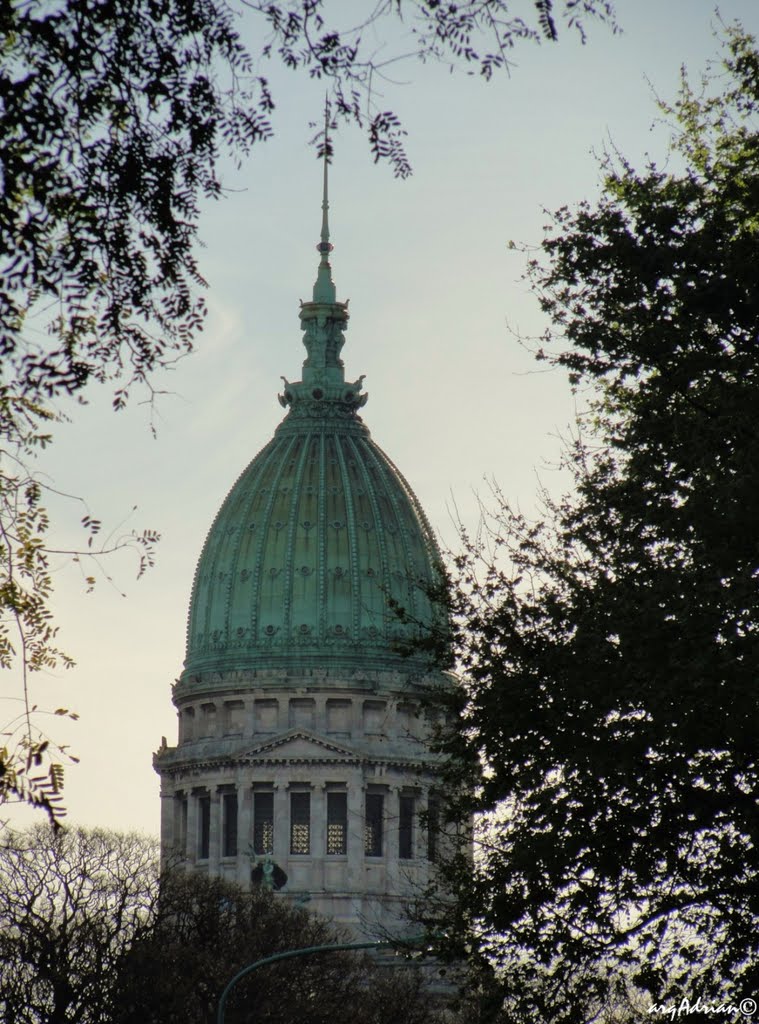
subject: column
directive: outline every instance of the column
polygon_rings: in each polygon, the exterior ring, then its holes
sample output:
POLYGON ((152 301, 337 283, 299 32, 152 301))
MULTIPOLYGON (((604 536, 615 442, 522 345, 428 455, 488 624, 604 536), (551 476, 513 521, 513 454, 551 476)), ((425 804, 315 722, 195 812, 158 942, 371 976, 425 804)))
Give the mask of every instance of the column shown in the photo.
POLYGON ((347 809, 348 827, 347 845, 348 863, 348 888, 354 892, 363 890, 364 872, 364 835, 365 787, 357 777, 348 783, 347 809))
POLYGON ((246 889, 250 883, 252 832, 252 789, 250 785, 238 785, 238 842, 237 865, 237 882, 246 889))
POLYGON ((187 798, 188 802, 186 839, 185 854, 187 861, 192 864, 195 864, 197 860, 198 838, 198 822, 197 793, 194 791, 188 793, 187 798))
POLYGON ((168 788, 162 785, 160 797, 160 835, 162 860, 166 858, 175 849, 176 837, 175 817, 176 813, 176 799, 173 791, 168 791, 168 788))
POLYGON ((209 788, 210 804, 209 851, 209 877, 215 877, 219 875, 220 850, 221 842, 221 790, 218 786, 209 788))
POLYGON ((384 845, 383 850, 386 867, 385 884, 386 891, 395 894, 399 892, 399 863, 398 852, 400 812, 400 786, 394 785, 388 789, 385 797, 384 818, 384 845))
POLYGON ((326 853, 326 797, 324 783, 320 781, 311 788, 311 844, 310 848, 312 861, 311 876, 313 890, 320 890, 324 888, 324 860, 326 853))
POLYGON ((274 808, 274 829, 273 856, 276 863, 285 869, 289 857, 290 843, 290 825, 289 796, 286 778, 284 774, 278 772, 275 777, 273 802, 274 808))

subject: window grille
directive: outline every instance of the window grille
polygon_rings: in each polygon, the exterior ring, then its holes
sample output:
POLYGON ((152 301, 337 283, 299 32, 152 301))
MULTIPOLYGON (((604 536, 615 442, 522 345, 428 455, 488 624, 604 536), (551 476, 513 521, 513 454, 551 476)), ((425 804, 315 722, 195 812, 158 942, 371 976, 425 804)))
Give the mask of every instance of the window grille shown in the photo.
POLYGON ((310 853, 310 792, 291 792, 291 811, 290 850, 291 854, 306 855, 310 853))
POLYGON ((345 855, 347 851, 347 794, 343 792, 327 792, 327 855, 345 855))
POLYGON ((273 855, 273 834, 274 830, 273 793, 264 791, 254 792, 254 815, 253 836, 254 854, 259 855, 273 855))
POLYGON ((383 796, 379 794, 367 793, 365 803, 365 855, 379 857, 383 854, 383 796))

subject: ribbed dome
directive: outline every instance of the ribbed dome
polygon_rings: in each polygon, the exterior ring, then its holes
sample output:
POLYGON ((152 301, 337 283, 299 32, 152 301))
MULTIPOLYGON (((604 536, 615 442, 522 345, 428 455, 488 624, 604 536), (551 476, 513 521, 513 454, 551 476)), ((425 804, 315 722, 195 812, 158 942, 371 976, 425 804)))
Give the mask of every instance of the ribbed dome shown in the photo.
POLYGON ((432 582, 438 555, 432 532, 410 487, 384 453, 373 443, 360 417, 338 418, 327 405, 322 416, 297 418, 292 411, 272 440, 250 463, 228 495, 209 533, 197 569, 190 612, 185 675, 208 671, 301 666, 409 670, 418 658, 410 660, 398 651, 399 642, 417 632, 414 623, 402 623, 389 605, 390 597, 408 612, 413 621, 430 622, 432 611, 419 581, 432 582))
POLYGON ((300 316, 307 353, 301 382, 287 383, 279 402, 290 410, 271 441, 250 463, 228 495, 210 531, 196 571, 189 617, 187 652, 182 682, 202 673, 242 670, 314 668, 410 671, 427 667, 422 653, 405 657, 399 648, 432 621, 433 611, 424 588, 436 579, 439 554, 430 528, 410 487, 385 454, 373 442, 357 411, 366 402, 361 380, 346 383, 340 354, 348 319, 347 303, 337 302, 331 277, 325 167, 321 258, 312 301, 301 304, 300 316), (393 604, 408 613, 402 622, 393 604))

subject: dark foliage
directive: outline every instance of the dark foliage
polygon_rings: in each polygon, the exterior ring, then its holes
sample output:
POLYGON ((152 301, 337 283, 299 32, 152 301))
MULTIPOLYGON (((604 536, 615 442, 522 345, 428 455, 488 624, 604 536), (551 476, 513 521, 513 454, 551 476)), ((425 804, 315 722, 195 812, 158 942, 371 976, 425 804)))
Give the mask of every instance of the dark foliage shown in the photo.
POLYGON ((483 819, 476 865, 452 865, 448 881, 458 894, 459 926, 475 950, 498 963, 508 1020, 587 1021, 604 1006, 640 990, 660 1004, 686 996, 738 1003, 759 988, 759 767, 757 763, 759 610, 759 344, 759 232, 759 56, 754 39, 737 29, 727 30, 725 63, 694 91, 685 76, 676 102, 661 105, 673 128, 667 171, 652 164, 641 173, 617 157, 610 159, 601 202, 557 213, 529 275, 552 322, 539 357, 566 368, 589 408, 564 456, 577 490, 559 502, 544 495, 545 520, 531 523, 499 497, 499 509, 458 560, 453 602, 465 687, 462 733, 448 741, 483 819))
MULTIPOLYGON (((0 1015, 5 1024, 146 1024, 170 1021, 213 1024, 221 991, 239 968, 275 952, 341 941, 333 926, 260 888, 248 893, 229 883, 181 871, 159 878, 156 843, 145 837, 94 831, 38 827, 26 834, 6 834, 0 849, 0 1015)), ((240 984, 228 1004, 228 1023, 287 1024, 294 1020, 312 1024, 428 1024, 434 1019, 428 996, 421 987, 421 977, 398 963, 388 967, 352 953, 329 953, 262 969, 240 984)))

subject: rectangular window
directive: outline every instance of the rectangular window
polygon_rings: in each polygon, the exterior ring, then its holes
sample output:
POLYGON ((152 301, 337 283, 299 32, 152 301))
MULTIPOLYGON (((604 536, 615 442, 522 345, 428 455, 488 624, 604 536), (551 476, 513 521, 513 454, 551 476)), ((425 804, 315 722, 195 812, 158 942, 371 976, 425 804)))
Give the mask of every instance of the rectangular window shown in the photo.
POLYGON ((345 855, 347 851, 347 792, 331 792, 327 791, 327 855, 345 855))
POLYGON ((427 856, 429 861, 434 862, 437 856, 437 848, 440 825, 439 802, 438 797, 431 795, 428 800, 427 815, 427 856))
POLYGON ((201 713, 199 725, 199 737, 204 738, 214 736, 216 731, 216 708, 214 704, 209 703, 201 705, 201 713))
POLYGON ((224 729, 225 735, 241 735, 243 731, 245 712, 245 706, 243 701, 229 701, 224 703, 224 729))
POLYGON ((304 728, 310 730, 314 728, 315 702, 314 698, 295 698, 290 700, 289 705, 289 724, 290 728, 304 728))
POLYGON ((413 849, 414 831, 414 797, 401 795, 399 799, 399 859, 412 859, 414 855, 413 849))
POLYGON ((383 853, 383 794, 367 793, 365 803, 365 854, 368 856, 381 857, 383 853))
POLYGON ((222 813, 223 817, 223 833, 222 856, 227 857, 233 857, 237 855, 238 828, 238 810, 237 793, 223 793, 222 813))
POLYGON ((305 855, 310 854, 310 792, 291 792, 290 808, 291 812, 290 845, 290 854, 305 855))
POLYGON ((195 713, 193 708, 186 708, 182 713, 182 742, 187 742, 192 741, 195 737, 194 725, 195 713))
POLYGON ((198 859, 208 859, 209 855, 210 833, 210 795, 204 795, 197 798, 198 818, 198 859))
POLYGON ((363 708, 363 720, 364 732, 367 734, 384 734, 385 730, 386 714, 386 708, 387 706, 385 701, 365 701, 363 708))
POLYGON ((351 730, 351 724, 352 706, 350 700, 336 699, 331 699, 326 701, 327 732, 336 736, 345 738, 349 737, 351 730))
POLYGON ((254 701, 254 727, 256 732, 267 733, 276 731, 278 727, 278 701, 275 699, 260 699, 254 701))
POLYGON ((253 829, 253 838, 254 854, 259 855, 273 855, 273 838, 274 824, 273 803, 274 793, 267 791, 255 791, 254 796, 253 829))

